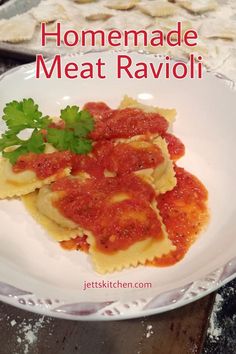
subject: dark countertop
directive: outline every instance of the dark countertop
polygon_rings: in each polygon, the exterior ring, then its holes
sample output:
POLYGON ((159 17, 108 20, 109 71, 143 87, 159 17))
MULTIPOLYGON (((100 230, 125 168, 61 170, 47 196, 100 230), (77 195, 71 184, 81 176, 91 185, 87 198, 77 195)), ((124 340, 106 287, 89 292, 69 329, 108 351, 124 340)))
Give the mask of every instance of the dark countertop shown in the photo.
POLYGON ((236 354, 236 280, 234 280, 225 286, 219 289, 216 295, 214 305, 211 313, 209 317, 209 321, 207 333, 205 342, 203 348, 202 354, 236 354))
POLYGON ((108 354, 232 354, 236 353, 236 280, 219 290, 219 291, 191 304, 169 312, 144 318, 122 321, 100 322, 79 322, 56 319, 31 313, 0 303, 0 354, 108 354))
MULTIPOLYGON (((34 314, 0 303, 0 354, 71 354, 75 353, 82 354, 198 354, 236 354, 236 281, 233 281, 216 292, 192 304, 167 313, 140 319, 113 322, 78 322, 55 319, 34 314)), ((21 63, 7 58, 0 57, 0 74, 14 66, 21 63)))
POLYGON ((1 335, 0 348, 0 354, 55 354, 166 354, 196 354, 200 353, 207 326, 207 318, 212 306, 214 295, 211 295, 206 298, 189 305, 170 312, 150 317, 131 320, 104 322, 77 322, 65 320, 54 319, 32 314, 0 303, 0 331, 1 335))

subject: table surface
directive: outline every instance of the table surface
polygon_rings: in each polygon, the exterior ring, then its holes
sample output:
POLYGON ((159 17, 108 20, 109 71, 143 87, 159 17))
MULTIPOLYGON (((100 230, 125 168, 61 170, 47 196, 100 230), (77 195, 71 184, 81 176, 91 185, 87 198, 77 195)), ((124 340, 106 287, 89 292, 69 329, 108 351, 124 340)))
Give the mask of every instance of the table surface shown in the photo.
MULTIPOLYGON (((0 354, 71 354, 75 353, 82 354, 189 354, 216 354, 236 354, 236 281, 233 281, 215 293, 191 304, 170 312, 144 318, 123 321, 101 322, 79 322, 56 319, 27 312, 7 305, 0 302, 0 354)), ((14 60, 0 56, 0 74, 14 66, 19 65, 19 61, 14 60)))

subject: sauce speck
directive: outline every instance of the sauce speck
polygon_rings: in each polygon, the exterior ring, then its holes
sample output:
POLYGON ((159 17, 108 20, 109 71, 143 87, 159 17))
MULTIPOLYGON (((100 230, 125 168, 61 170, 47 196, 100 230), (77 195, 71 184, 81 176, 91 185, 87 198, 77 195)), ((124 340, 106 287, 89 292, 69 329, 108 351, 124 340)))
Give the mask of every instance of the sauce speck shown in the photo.
POLYGON ((74 250, 80 250, 84 252, 88 253, 89 248, 89 244, 87 242, 87 236, 83 236, 83 237, 78 236, 76 238, 65 241, 61 241, 60 244, 63 249, 71 251, 74 250))

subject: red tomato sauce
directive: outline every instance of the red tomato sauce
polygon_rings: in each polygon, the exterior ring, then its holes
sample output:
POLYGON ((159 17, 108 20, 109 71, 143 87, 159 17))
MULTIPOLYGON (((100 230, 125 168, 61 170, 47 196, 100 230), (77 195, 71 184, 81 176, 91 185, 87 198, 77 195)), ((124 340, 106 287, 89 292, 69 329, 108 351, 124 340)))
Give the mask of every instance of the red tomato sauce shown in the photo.
POLYGON ((67 167, 71 167, 72 155, 68 150, 63 152, 55 152, 47 154, 43 153, 41 154, 29 153, 25 155, 20 156, 17 161, 13 167, 13 171, 17 173, 17 172, 21 172, 27 170, 33 170, 39 179, 44 179, 53 175, 61 171, 67 167))
POLYGON ((89 248, 89 244, 87 242, 87 236, 84 236, 82 237, 79 236, 75 238, 70 240, 65 241, 61 241, 60 244, 63 249, 72 251, 73 250, 80 250, 84 252, 88 253, 89 248))
POLYGON ((160 165, 164 160, 161 149, 158 146, 154 145, 147 141, 127 143, 120 143, 116 145, 110 141, 101 141, 96 143, 92 152, 93 156, 83 155, 74 155, 72 162, 72 174, 75 175, 81 172, 86 172, 91 176, 97 178, 103 178, 105 169, 119 176, 147 168, 154 168, 160 165))
POLYGON ((121 175, 148 168, 152 168, 156 167, 161 164, 164 160, 161 149, 157 146, 147 142, 137 142, 137 141, 126 144, 127 143, 120 143, 116 145, 111 142, 107 141, 97 143, 94 150, 94 153, 100 166, 102 166, 109 171, 116 173, 118 176, 121 175))
POLYGON ((162 217, 163 221, 166 226, 169 237, 176 247, 176 250, 165 256, 156 259, 150 264, 158 266, 167 266, 175 264, 182 259, 196 238, 199 233, 206 224, 208 220, 207 200, 208 196, 208 192, 202 183, 194 176, 182 168, 176 167, 175 170, 176 171, 177 183, 176 187, 171 191, 157 197, 158 208, 162 217))
POLYGON ((68 167, 72 167, 72 175, 76 175, 80 172, 88 173, 91 177, 100 178, 104 177, 104 171, 105 169, 118 175, 122 175, 146 168, 152 168, 156 167, 164 161, 160 148, 148 142, 141 142, 141 147, 135 142, 128 144, 122 143, 115 145, 114 143, 107 141, 103 141, 96 144, 92 152, 92 156, 88 155, 84 155, 74 154, 67 151, 63 152, 57 152, 49 154, 34 154, 30 153, 26 155, 21 156, 13 167, 14 172, 20 172, 26 170, 33 170, 39 178, 43 179, 52 175, 62 168, 68 167))
POLYGON ((100 120, 104 120, 108 118, 109 118, 113 111, 106 103, 102 102, 89 102, 84 105, 83 109, 86 110, 92 115, 96 122, 100 120))
POLYGON ((168 133, 166 133, 162 136, 164 137, 168 145, 168 149, 170 156, 171 160, 175 161, 181 158, 185 153, 185 147, 181 140, 172 134, 168 133))
POLYGON ((127 175, 126 177, 114 178, 92 179, 81 182, 75 179, 67 178, 62 179, 55 182, 52 187, 53 191, 64 191, 64 196, 55 203, 55 205, 65 217, 69 218, 82 227, 93 232, 96 242, 97 248, 106 253, 112 253, 118 250, 124 250, 136 242, 151 237, 161 239, 163 236, 160 223, 155 212, 150 206, 150 202, 155 197, 155 193, 149 184, 134 175, 127 175), (115 199, 119 195, 119 200, 115 199))
POLYGON ((91 176, 97 178, 102 178, 104 175, 104 167, 100 164, 99 163, 96 158, 85 155, 79 155, 75 154, 73 155, 72 164, 72 175, 75 175, 79 173, 79 172, 83 172, 87 173, 91 176))
POLYGON ((162 116, 157 113, 146 113, 139 109, 129 108, 118 110, 112 110, 112 112, 101 114, 97 120, 95 114, 95 130, 89 136, 94 140, 100 140, 122 138, 129 138, 133 136, 144 134, 152 134, 156 133, 160 135, 165 133, 168 128, 168 122, 162 116))
MULTIPOLYGON (((158 207, 169 236, 175 246, 176 250, 167 255, 148 263, 149 265, 162 266, 172 265, 182 259, 208 220, 207 201, 207 191, 201 182, 194 176, 183 169, 175 166, 177 185, 173 190, 157 197, 152 187, 131 172, 143 169, 156 167, 164 161, 160 148, 148 142, 148 135, 157 133, 166 139, 171 159, 175 161, 184 155, 185 151, 184 144, 175 136, 167 132, 168 123, 163 117, 156 113, 146 113, 138 109, 129 108, 120 110, 113 110, 102 102, 85 104, 84 109, 88 110, 95 119, 95 130, 89 135, 94 141, 93 151, 88 155, 77 155, 67 151, 48 154, 35 154, 31 153, 21 156, 13 167, 14 172, 29 170, 34 171, 39 179, 43 179, 60 172, 64 168, 68 167, 72 168, 72 176, 85 171, 93 178, 82 181, 70 177, 57 180, 52 186, 52 191, 64 191, 63 196, 54 204, 63 215, 94 234, 97 248, 103 252, 110 254, 119 250, 125 250, 136 242, 152 237, 160 240, 163 236, 160 222, 150 204, 156 197, 158 207), (116 144, 108 139, 129 138, 136 135, 146 135, 140 146, 137 142, 116 144), (116 173, 117 177, 113 178, 104 178, 104 170, 116 173)), ((87 252, 89 248, 86 236, 60 242, 63 248, 69 250, 81 250, 87 252)), ((63 120, 52 124, 54 128, 63 129, 64 125, 63 120)))
MULTIPOLYGON (((90 138, 94 140, 102 140, 120 138, 129 138, 136 135, 141 135, 156 134, 163 135, 167 130, 169 125, 166 119, 157 113, 146 113, 139 109, 134 108, 118 109, 113 110, 103 102, 89 102, 84 105, 83 109, 88 111, 93 117, 95 121, 95 130, 90 134, 90 138)), ((51 127, 60 129, 64 128, 64 121, 59 121, 51 124, 51 127)))

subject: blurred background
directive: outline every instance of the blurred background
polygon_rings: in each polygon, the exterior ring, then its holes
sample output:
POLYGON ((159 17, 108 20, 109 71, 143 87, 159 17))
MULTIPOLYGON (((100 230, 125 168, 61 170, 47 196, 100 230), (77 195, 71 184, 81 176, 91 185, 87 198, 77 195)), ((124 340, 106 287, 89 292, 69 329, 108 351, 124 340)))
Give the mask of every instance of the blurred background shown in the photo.
MULTIPOLYGON (((60 21, 62 34, 69 29, 76 29, 78 33, 82 29, 102 29, 106 31, 114 29, 122 30, 127 29, 145 29, 149 31, 160 29, 165 33, 175 27, 178 21, 182 21, 182 33, 189 29, 194 29, 199 33, 198 46, 189 48, 185 46, 171 48, 167 46, 154 48, 149 46, 129 47, 133 50, 143 50, 154 53, 166 54, 181 59, 186 60, 191 52, 202 56, 204 64, 210 70, 215 70, 236 80, 235 68, 236 64, 236 0, 120 0, 24 0, 4 0, 0 10, 0 49, 2 54, 6 53, 26 57, 33 56, 42 50, 40 42, 40 22, 46 22, 48 31, 55 31, 57 21, 60 21)), ((63 53, 91 50, 89 42, 87 48, 75 47, 66 48, 62 42, 60 48, 56 48, 54 41, 49 41, 44 51, 47 56, 52 55, 59 51, 63 53)), ((97 42, 97 48, 101 45, 97 42)))

